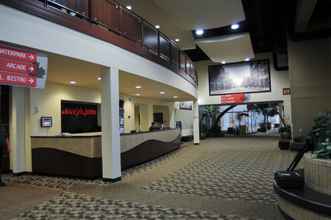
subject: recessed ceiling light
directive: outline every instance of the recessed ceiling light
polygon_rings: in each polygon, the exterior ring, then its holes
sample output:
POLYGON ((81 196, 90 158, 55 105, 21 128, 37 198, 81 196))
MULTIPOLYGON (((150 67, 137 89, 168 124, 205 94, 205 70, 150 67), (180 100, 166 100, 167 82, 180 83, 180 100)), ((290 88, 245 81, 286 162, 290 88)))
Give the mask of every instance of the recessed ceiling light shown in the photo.
POLYGON ((247 62, 251 60, 250 58, 246 58, 245 61, 247 62))
POLYGON ((131 5, 127 5, 126 7, 128 10, 132 10, 132 6, 131 5))
POLYGON ((155 25, 156 30, 157 29, 160 29, 160 25, 155 25))
POLYGON ((97 77, 97 80, 100 81, 102 80, 102 77, 97 77))
POLYGON ((173 96, 174 99, 177 99, 179 97, 177 96, 173 96))
POLYGON ((204 30, 202 29, 198 29, 195 31, 196 35, 201 36, 204 34, 204 30))
POLYGON ((75 81, 69 81, 69 84, 74 85, 78 83, 75 81))
POLYGON ((161 91, 160 94, 163 95, 166 93, 163 91, 161 91))
POLYGON ((238 24, 232 24, 231 27, 232 30, 236 30, 239 29, 240 25, 238 24))
POLYGON ((136 96, 141 96, 141 94, 137 93, 136 96))
POLYGON ((176 37, 175 42, 179 42, 180 40, 181 39, 177 38, 176 37))
POLYGON ((226 64, 226 61, 222 61, 221 64, 224 64, 222 65, 226 64))
POLYGON ((136 89, 141 89, 143 87, 139 85, 138 86, 137 84, 136 89))

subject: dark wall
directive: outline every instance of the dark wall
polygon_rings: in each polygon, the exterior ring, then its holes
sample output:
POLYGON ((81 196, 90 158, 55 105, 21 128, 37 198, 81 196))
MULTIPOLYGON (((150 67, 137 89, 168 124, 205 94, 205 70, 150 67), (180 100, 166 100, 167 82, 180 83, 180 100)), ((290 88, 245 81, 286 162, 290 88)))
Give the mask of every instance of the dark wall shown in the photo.
POLYGON ((100 131, 100 127, 98 125, 98 104, 94 103, 77 102, 71 101, 61 101, 61 122, 62 132, 67 133, 76 133, 93 132, 100 131))

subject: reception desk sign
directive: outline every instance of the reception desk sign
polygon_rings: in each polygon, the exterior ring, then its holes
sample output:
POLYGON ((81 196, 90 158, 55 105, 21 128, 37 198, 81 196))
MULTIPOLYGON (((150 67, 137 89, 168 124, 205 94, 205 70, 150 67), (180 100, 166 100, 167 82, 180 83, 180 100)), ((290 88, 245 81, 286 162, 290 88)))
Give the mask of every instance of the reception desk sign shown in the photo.
POLYGON ((44 88, 47 77, 47 73, 48 61, 46 56, 39 55, 34 52, 29 52, 1 44, 0 45, 0 84, 4 85, 19 86, 33 88, 44 88))

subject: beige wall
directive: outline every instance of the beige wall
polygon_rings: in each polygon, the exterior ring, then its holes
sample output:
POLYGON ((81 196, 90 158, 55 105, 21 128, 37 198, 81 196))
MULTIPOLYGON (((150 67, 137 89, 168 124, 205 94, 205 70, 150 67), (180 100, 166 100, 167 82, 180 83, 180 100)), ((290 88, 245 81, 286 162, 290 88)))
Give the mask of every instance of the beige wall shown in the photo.
MULTIPOLYGON (((263 93, 252 93, 248 95, 249 99, 248 101, 251 102, 276 101, 283 101, 284 103, 285 115, 285 119, 289 122, 291 122, 291 101, 290 96, 284 96, 282 92, 283 92, 283 88, 289 88, 290 86, 289 75, 288 71, 277 71, 274 69, 272 55, 268 53, 264 54, 257 54, 255 59, 269 59, 270 64, 271 84, 271 92, 263 93)), ((209 96, 208 66, 209 65, 214 65, 216 64, 211 62, 205 61, 196 63, 198 74, 199 81, 198 92, 198 99, 199 105, 217 104, 221 104, 219 96, 209 96)))
MULTIPOLYGON (((50 83, 48 82, 45 89, 41 90, 35 89, 31 90, 31 136, 52 136, 61 134, 61 100, 82 101, 84 102, 101 103, 101 94, 99 90, 86 88, 75 86, 68 86, 60 84, 50 83), (53 116, 53 128, 40 128, 40 116, 53 116)), ((128 133, 133 130, 148 131, 153 119, 153 111, 154 113, 153 105, 161 106, 163 112, 168 112, 164 116, 169 125, 170 118, 169 117, 169 106, 171 103, 158 100, 133 97, 128 97, 122 94, 120 98, 124 100, 125 122, 125 132, 128 133), (136 127, 136 119, 135 106, 139 104, 139 111, 141 124, 140 128, 136 127), (168 111, 164 110, 168 108, 168 111)))
POLYGON ((97 103, 101 103, 101 93, 97 90, 90 89, 74 86, 67 86, 59 84, 47 83, 46 88, 42 90, 34 89, 31 92, 31 126, 32 130, 31 135, 34 136, 46 136, 59 135, 61 132, 61 100, 68 100, 90 102, 97 103), (53 128, 40 128, 40 116, 53 116, 53 128))
POLYGON ((175 117, 175 121, 181 121, 182 123, 182 136, 189 136, 193 135, 193 110, 183 110, 179 109, 179 102, 176 103, 175 117))
POLYGON ((297 42, 289 41, 288 45, 289 59, 289 67, 292 95, 292 106, 293 128, 294 135, 307 134, 310 130, 313 124, 313 118, 320 112, 327 111, 331 111, 331 39, 323 39, 321 40, 316 40, 297 42))

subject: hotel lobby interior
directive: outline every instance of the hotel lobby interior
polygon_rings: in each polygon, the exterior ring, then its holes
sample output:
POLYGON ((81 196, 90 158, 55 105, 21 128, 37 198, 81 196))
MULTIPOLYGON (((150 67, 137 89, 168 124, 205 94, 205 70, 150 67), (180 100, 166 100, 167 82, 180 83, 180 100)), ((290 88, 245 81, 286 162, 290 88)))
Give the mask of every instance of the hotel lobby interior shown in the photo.
POLYGON ((0 0, 0 220, 61 219, 140 219, 159 220, 164 219, 213 220, 331 220, 331 25, 330 0, 265 1, 261 0, 96 0, 0 0))

